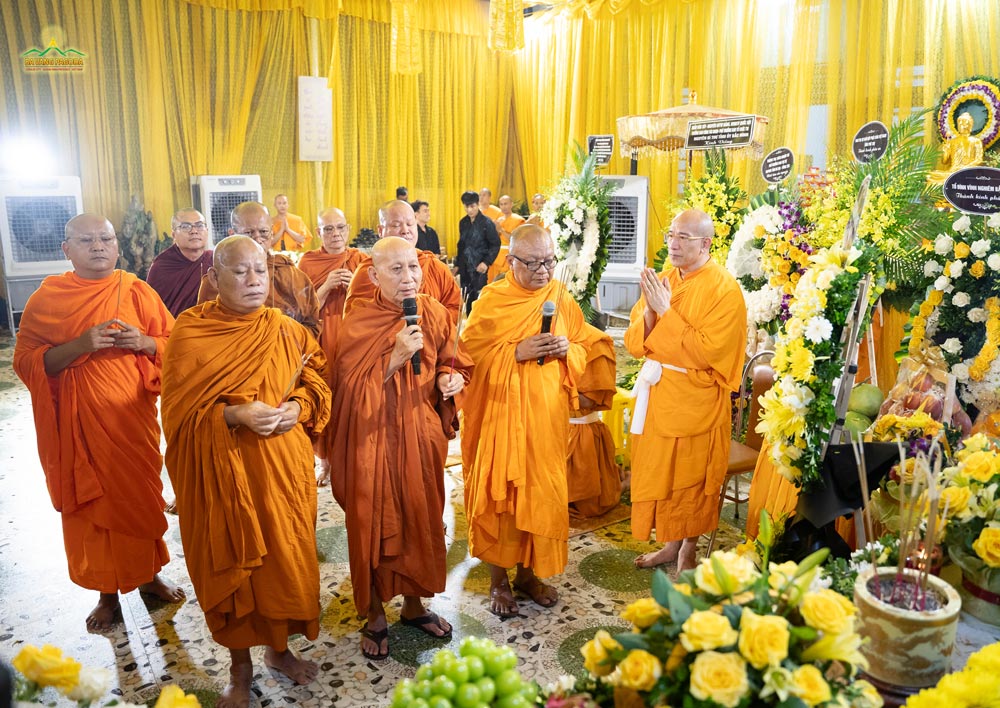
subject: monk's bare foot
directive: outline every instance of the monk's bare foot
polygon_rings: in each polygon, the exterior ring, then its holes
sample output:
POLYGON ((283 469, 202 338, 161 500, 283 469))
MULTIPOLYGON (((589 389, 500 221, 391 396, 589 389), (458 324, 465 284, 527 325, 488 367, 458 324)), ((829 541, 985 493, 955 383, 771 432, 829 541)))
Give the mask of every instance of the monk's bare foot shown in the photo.
POLYGON ((220 695, 216 702, 216 708, 249 708, 251 700, 251 688, 253 676, 253 668, 251 663, 234 663, 230 667, 230 681, 220 695))
POLYGON ((152 595, 163 601, 172 603, 183 602, 186 598, 186 594, 183 589, 179 586, 162 578, 159 574, 156 574, 151 582, 141 585, 139 589, 141 593, 152 595))
POLYGON ((177 514, 176 500, 169 502, 165 505, 164 512, 168 514, 175 515, 177 514))
POLYGON ((88 616, 86 620, 86 626, 89 632, 104 632, 113 628, 121 619, 121 611, 119 599, 117 593, 101 593, 98 604, 88 616))
POLYGON ((269 646, 265 652, 264 661, 267 666, 285 675, 300 685, 306 685, 315 680, 318 674, 318 665, 314 662, 299 658, 289 648, 280 653, 269 646))
POLYGON ((673 541, 665 544, 664 547, 657 551, 644 554, 637 557, 634 562, 637 568, 653 568, 663 564, 675 562, 678 558, 678 554, 682 545, 680 541, 673 541))
POLYGON ((558 601, 558 593, 554 587, 542 582, 531 569, 519 568, 514 580, 513 588, 531 598, 534 603, 546 608, 553 607, 558 601))
POLYGON ((330 464, 325 460, 321 460, 321 470, 317 477, 317 487, 323 487, 328 486, 330 482, 330 464))
POLYGON ((678 572, 693 569, 697 567, 697 538, 693 541, 689 540, 685 540, 679 551, 678 558, 678 572))

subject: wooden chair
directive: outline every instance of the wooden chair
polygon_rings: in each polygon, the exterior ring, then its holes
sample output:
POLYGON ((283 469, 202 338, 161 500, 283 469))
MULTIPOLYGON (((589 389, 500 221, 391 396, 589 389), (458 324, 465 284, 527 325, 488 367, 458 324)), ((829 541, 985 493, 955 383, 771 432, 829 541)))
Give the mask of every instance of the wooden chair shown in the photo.
MULTIPOLYGON (((764 359, 770 360, 775 352, 767 350, 757 353, 749 359, 744 367, 736 413, 733 428, 733 434, 738 436, 742 428, 744 413, 748 413, 747 427, 744 444, 735 439, 731 441, 728 466, 720 495, 718 507, 720 514, 726 501, 732 501, 736 504, 735 518, 739 519, 739 504, 747 501, 749 497, 741 497, 739 493, 739 476, 754 471, 760 449, 763 444, 763 436, 755 431, 760 415, 760 407, 759 398, 770 389, 774 381, 774 370, 764 359), (745 406, 748 380, 750 380, 750 397, 749 406, 745 406), (734 491, 728 491, 731 483, 734 491)), ((718 529, 717 527, 711 534, 706 556, 713 552, 718 529)))

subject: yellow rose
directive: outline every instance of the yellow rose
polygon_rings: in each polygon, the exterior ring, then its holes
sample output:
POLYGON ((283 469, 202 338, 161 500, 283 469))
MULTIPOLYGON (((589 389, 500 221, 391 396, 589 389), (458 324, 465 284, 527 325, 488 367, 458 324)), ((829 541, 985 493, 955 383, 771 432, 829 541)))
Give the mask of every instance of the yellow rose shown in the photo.
POLYGON ((970 267, 969 271, 972 276, 976 278, 982 278, 986 271, 985 264, 982 260, 978 260, 970 267))
POLYGON ((807 625, 828 634, 840 634, 852 631, 853 627, 853 617, 856 612, 854 604, 842 595, 830 589, 824 589, 817 592, 806 593, 800 607, 800 612, 807 625))
POLYGON ((748 609, 744 609, 741 618, 738 645, 740 654, 755 668, 760 670, 768 666, 776 666, 787 657, 790 637, 787 620, 783 617, 775 615, 759 615, 748 609))
POLYGON ((71 691, 78 683, 81 669, 81 664, 70 657, 63 655, 60 649, 51 645, 45 645, 40 649, 32 645, 26 645, 12 661, 14 667, 29 680, 41 686, 52 686, 64 693, 71 691))
POLYGON ((622 649, 621 645, 605 630, 599 630, 593 639, 585 644, 581 649, 581 653, 584 658, 584 667, 595 676, 605 676, 611 673, 616 666, 609 652, 622 649))
POLYGON ((987 527, 983 529, 976 541, 972 542, 972 548, 984 563, 990 567, 1000 567, 1000 528, 987 527))
POLYGON ((200 708, 200 703, 194 694, 190 694, 186 695, 182 689, 175 684, 168 684, 162 690, 154 708, 200 708))
POLYGON ((697 611, 692 613, 682 626, 682 632, 679 638, 681 643, 687 651, 694 652, 731 646, 736 643, 738 636, 737 630, 733 628, 729 620, 724 616, 711 611, 697 611))
POLYGON ((760 575, 752 561, 731 551, 716 551, 711 555, 722 564, 734 586, 724 589, 718 578, 716 578, 711 558, 706 558, 701 561, 695 572, 695 583, 699 588, 708 593, 715 595, 735 594, 743 590, 753 583, 760 575))
POLYGON ((813 665, 807 664, 793 670, 791 692, 810 706, 815 706, 830 700, 832 696, 830 688, 819 669, 813 665))
POLYGON ((968 455, 962 462, 962 472, 968 477, 984 483, 988 482, 996 473, 996 457, 992 452, 986 451, 977 451, 968 455))
POLYGON ((956 242, 954 246, 954 251, 956 258, 964 258, 968 256, 970 252, 970 248, 969 245, 962 242, 956 242))
POLYGON ((727 708, 735 708, 747 693, 749 689, 745 662, 738 653, 721 653, 713 651, 706 651, 698 654, 691 667, 690 684, 690 694, 700 700, 711 700, 727 708))
POLYGON ((620 674, 620 685, 640 691, 650 691, 661 675, 662 669, 659 659, 650 653, 643 650, 632 650, 620 663, 618 667, 620 674))
POLYGON ((983 433, 978 433, 969 437, 963 441, 961 450, 956 453, 955 457, 960 460, 964 460, 966 457, 974 452, 991 449, 991 445, 988 437, 983 433))
POLYGON ((853 687, 861 693, 854 699, 852 708, 882 708, 884 702, 881 696, 873 685, 867 681, 863 680, 858 680, 853 683, 853 687))
POLYGON ((971 497, 971 490, 967 487, 950 486, 944 488, 941 492, 941 497, 939 503, 939 509, 942 513, 947 506, 948 517, 952 517, 965 511, 968 507, 968 503, 971 497))
POLYGON ((651 626, 663 616, 668 613, 652 598, 643 598, 632 603, 623 611, 622 616, 626 620, 632 622, 638 629, 644 629, 651 626))

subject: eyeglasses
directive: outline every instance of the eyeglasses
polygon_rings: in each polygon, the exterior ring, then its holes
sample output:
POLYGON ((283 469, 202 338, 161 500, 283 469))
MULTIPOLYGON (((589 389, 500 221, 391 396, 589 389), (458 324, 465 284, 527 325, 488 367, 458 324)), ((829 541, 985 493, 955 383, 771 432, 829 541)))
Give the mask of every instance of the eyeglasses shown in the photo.
POLYGON ((703 240, 708 237, 686 236, 669 233, 664 236, 664 242, 671 240, 696 241, 703 240))
POLYGON ((262 239, 269 239, 272 234, 272 229, 244 229, 234 232, 238 235, 244 235, 253 238, 258 237, 262 239))
POLYGON ((204 230, 208 227, 205 222, 200 221, 192 223, 182 222, 176 225, 175 229, 184 232, 190 232, 194 230, 204 230))
POLYGON ((87 248, 93 246, 95 242, 99 242, 103 245, 109 245, 117 241, 116 236, 111 234, 103 234, 96 238, 91 236, 85 237, 76 237, 66 238, 66 241, 74 241, 87 248))
POLYGON ((543 267, 547 270, 553 270, 558 261, 554 258, 534 261, 526 261, 512 254, 510 254, 512 258, 523 264, 530 272, 537 272, 543 267))
POLYGON ((321 231, 325 235, 332 235, 334 232, 345 233, 350 229, 350 225, 345 223, 344 224, 334 225, 329 225, 322 227, 321 231))

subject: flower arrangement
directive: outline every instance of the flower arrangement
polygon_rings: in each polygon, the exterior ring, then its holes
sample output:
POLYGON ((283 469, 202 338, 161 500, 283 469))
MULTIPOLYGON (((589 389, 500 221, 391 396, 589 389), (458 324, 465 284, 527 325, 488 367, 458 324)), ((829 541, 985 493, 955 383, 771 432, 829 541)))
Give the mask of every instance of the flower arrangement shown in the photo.
POLYGON ((598 284, 608 262, 608 247, 612 234, 609 203, 612 184, 596 176, 596 156, 587 156, 578 144, 573 159, 575 172, 565 175, 547 199, 540 215, 555 243, 555 255, 562 262, 557 274, 589 320, 594 316, 594 310, 591 301, 597 290, 598 284))
POLYGON ((849 558, 831 558, 822 566, 820 582, 849 599, 853 599, 855 583, 858 575, 874 567, 897 565, 899 549, 899 537, 892 533, 887 533, 875 541, 869 542, 865 547, 852 552, 849 558))
POLYGON ((909 698, 903 708, 939 708, 943 706, 951 706, 967 708, 994 708, 1000 704, 1000 653, 1000 643, 994 643, 982 648, 970 657, 966 665, 961 671, 946 674, 935 687, 921 690, 918 694, 909 698))
POLYGON ((1000 88, 995 79, 980 76, 956 82, 942 95, 936 115, 936 124, 943 141, 957 136, 956 123, 957 116, 968 110, 970 103, 974 104, 984 112, 986 117, 984 123, 976 135, 982 142, 985 150, 991 148, 1000 137, 1000 88))
MULTIPOLYGON (((28 644, 14 658, 12 664, 19 673, 15 675, 15 701, 23 703, 42 703, 42 692, 50 686, 70 700, 84 708, 101 699, 109 690, 113 674, 109 669, 85 667, 71 657, 65 656, 59 648, 47 644, 40 648, 28 644)), ((168 685, 163 688, 154 708, 201 708, 197 696, 185 694, 177 685, 168 685)), ((120 708, 141 708, 132 704, 116 701, 106 705, 114 705, 120 708)))
MULTIPOLYGON (((721 706, 728 708, 751 705, 881 707, 881 699, 869 683, 854 679, 858 669, 868 667, 859 650, 861 640, 854 630, 855 606, 834 591, 811 587, 828 549, 821 550, 800 562, 768 563, 774 533, 769 518, 763 512, 758 546, 761 561, 758 567, 749 555, 717 550, 694 570, 682 572, 676 584, 658 570, 652 581, 652 596, 630 604, 622 614, 634 629, 614 636, 601 629, 581 650, 592 683, 611 687, 619 706, 626 695, 637 706, 721 706)), ((596 705, 608 705, 606 688, 590 694, 572 696, 565 686, 556 699, 592 700, 596 705)), ((585 702, 546 705, 592 705, 585 702)))
POLYGON ((987 218, 974 221, 967 215, 958 215, 952 226, 953 235, 943 233, 925 244, 925 254, 922 271, 925 282, 930 282, 922 302, 914 306, 913 315, 908 325, 909 338, 906 348, 911 356, 936 357, 938 350, 959 384, 959 395, 964 403, 975 406, 980 412, 990 413, 1000 409, 1000 283, 1000 213, 987 218))
POLYGON ((861 243, 847 251, 838 245, 818 252, 809 258, 810 266, 797 282, 789 310, 789 316, 775 341, 775 355, 772 361, 776 376, 774 386, 761 398, 762 414, 756 430, 767 436, 770 456, 779 472, 797 486, 812 490, 821 483, 822 451, 835 420, 833 384, 843 373, 840 336, 858 291, 858 286, 870 262, 869 249, 861 243))
POLYGON ((975 555, 994 575, 1000 567, 1000 478, 1000 457, 997 450, 983 433, 979 433, 966 439, 962 448, 955 453, 955 464, 942 470, 942 502, 944 506, 945 530, 945 540, 950 547, 958 546, 964 553, 975 555))

